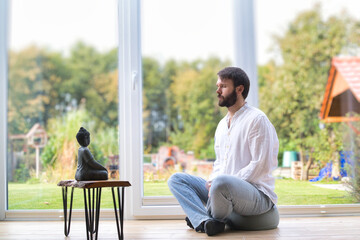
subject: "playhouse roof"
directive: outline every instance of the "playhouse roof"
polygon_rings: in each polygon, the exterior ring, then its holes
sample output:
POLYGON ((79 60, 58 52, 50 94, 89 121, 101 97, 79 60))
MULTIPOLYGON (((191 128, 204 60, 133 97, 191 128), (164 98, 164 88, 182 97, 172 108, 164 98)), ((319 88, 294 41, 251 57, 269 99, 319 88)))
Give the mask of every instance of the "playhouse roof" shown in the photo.
POLYGON ((337 122, 356 121, 360 119, 349 115, 350 112, 360 113, 360 57, 334 57, 332 60, 331 66, 324 96, 320 113, 320 118, 326 122, 337 122))
POLYGON ((44 128, 38 123, 34 124, 33 126, 26 135, 27 138, 41 134, 45 134, 46 136, 46 132, 44 128))

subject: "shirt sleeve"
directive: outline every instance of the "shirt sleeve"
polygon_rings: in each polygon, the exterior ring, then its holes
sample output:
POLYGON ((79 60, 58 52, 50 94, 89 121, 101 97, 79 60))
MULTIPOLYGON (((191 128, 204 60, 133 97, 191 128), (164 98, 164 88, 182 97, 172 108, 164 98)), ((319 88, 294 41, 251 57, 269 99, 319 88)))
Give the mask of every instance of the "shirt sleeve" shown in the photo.
POLYGON ((251 157, 250 163, 245 167, 240 170, 238 176, 242 179, 255 184, 264 176, 270 174, 277 166, 277 157, 279 144, 275 129, 268 119, 264 116, 259 116, 254 122, 251 126, 249 131, 248 140, 251 157))

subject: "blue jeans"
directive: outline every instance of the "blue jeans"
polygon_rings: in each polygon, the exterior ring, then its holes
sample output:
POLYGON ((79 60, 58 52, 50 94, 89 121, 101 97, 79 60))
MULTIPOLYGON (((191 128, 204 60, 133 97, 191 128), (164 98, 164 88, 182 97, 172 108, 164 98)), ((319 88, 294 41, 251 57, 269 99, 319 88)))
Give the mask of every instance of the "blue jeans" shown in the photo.
MULTIPOLYGON (((190 175, 185 173, 174 173, 168 181, 169 188, 180 204, 195 229, 203 222, 210 219, 214 219, 231 225, 238 229, 245 228, 251 230, 253 229, 250 225, 242 227, 240 222, 242 218, 248 216, 262 215, 273 209, 274 205, 268 197, 251 184, 234 176, 226 175, 219 176, 212 181, 210 192, 206 189, 206 180, 199 177, 190 175), (237 221, 238 218, 239 223, 230 221, 237 221)), ((269 229, 277 226, 279 219, 272 220, 272 216, 269 229)), ((258 230, 257 227, 253 228, 258 230)))

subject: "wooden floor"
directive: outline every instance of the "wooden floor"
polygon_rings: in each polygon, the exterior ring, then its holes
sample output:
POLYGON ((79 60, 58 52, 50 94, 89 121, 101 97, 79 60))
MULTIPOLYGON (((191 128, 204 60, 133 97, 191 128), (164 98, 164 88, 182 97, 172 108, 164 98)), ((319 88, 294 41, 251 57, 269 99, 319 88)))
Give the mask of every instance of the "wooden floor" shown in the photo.
MULTIPOLYGON (((286 240, 301 239, 312 239, 316 240, 323 239, 335 239, 348 240, 360 239, 360 216, 351 216, 347 217, 331 217, 297 218, 282 218, 277 229, 265 231, 233 231, 227 230, 223 233, 213 237, 208 237, 203 233, 197 233, 193 230, 188 228, 183 220, 133 220, 125 221, 124 225, 125 231, 125 239, 254 239, 282 239, 286 240)), ((69 237, 66 238, 63 233, 63 222, 59 221, 0 221, 0 239, 4 239, 8 240, 15 239, 40 239, 46 239, 50 240, 57 239, 65 239, 69 240, 86 239, 85 232, 85 223, 82 221, 73 221, 71 225, 71 231, 69 237)), ((105 221, 101 220, 99 226, 99 239, 117 239, 117 233, 115 221, 105 221)))

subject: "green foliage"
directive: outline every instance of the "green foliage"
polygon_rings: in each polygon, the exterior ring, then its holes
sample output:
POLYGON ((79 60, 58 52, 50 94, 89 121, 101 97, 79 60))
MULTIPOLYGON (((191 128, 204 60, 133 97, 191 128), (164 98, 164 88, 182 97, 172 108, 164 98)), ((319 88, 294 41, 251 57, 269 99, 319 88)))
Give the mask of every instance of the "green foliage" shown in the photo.
POLYGON ((36 123, 41 123, 46 126, 48 119, 57 115, 61 112, 56 106, 64 100, 62 95, 63 89, 63 84, 69 78, 68 69, 61 56, 57 53, 52 52, 33 46, 31 46, 19 52, 15 52, 11 51, 9 55, 9 83, 8 118, 9 134, 20 134, 27 133, 30 128, 36 123))
MULTIPOLYGON (((91 134, 91 136, 96 136, 94 129, 94 123, 89 116, 89 113, 83 109, 80 110, 68 112, 64 117, 50 120, 48 135, 49 133, 50 140, 44 149, 41 158, 44 167, 49 169, 48 174, 48 181, 52 182, 57 180, 60 178, 73 178, 76 170, 78 145, 76 138, 76 134, 81 126, 85 127, 91 134), (53 171, 57 171, 57 175, 53 175, 53 171)), ((95 159, 102 164, 105 165, 107 161, 101 148, 98 146, 97 141, 92 138, 89 148, 95 159)))
POLYGON ((41 156, 41 161, 43 166, 46 167, 49 165, 53 165, 55 161, 55 157, 58 149, 57 146, 57 141, 60 141, 55 137, 57 136, 54 136, 49 139, 47 144, 43 150, 41 156))
POLYGON ((61 159, 64 161, 68 164, 73 163, 75 158, 77 154, 77 143, 75 138, 78 131, 81 126, 93 125, 93 123, 89 122, 89 115, 86 110, 80 110, 78 111, 73 111, 68 113, 63 117, 56 118, 50 120, 48 131, 49 141, 43 150, 41 157, 42 163, 44 167, 49 165, 53 166, 56 161, 57 160, 61 159), (67 158, 66 160, 61 158, 67 158))
POLYGON ((71 78, 65 85, 71 97, 71 99, 75 101, 77 105, 83 104, 96 122, 99 127, 111 126, 113 127, 117 126, 118 116, 117 112, 118 106, 118 89, 117 54, 116 49, 104 54, 98 52, 95 48, 88 46, 81 42, 78 42, 72 49, 69 59, 67 59, 71 74, 71 78))
POLYGON ((358 157, 356 158, 354 158, 355 162, 354 166, 351 168, 352 172, 351 172, 353 177, 350 179, 349 186, 350 187, 352 196, 355 198, 358 203, 360 203, 360 161, 358 157))
POLYGON ((200 150, 199 159, 216 159, 216 156, 214 146, 215 143, 214 138, 211 138, 209 143, 208 144, 206 148, 206 146, 200 150))
POLYGON ((360 47, 360 30, 359 23, 349 18, 345 15, 333 16, 324 21, 321 15, 320 6, 316 6, 313 10, 303 12, 292 21, 283 35, 274 37, 276 47, 279 51, 282 60, 280 64, 273 61, 259 68, 260 96, 260 107, 269 117, 276 129, 281 143, 286 145, 279 148, 283 149, 290 145, 293 149, 286 150, 296 150, 303 154, 303 160, 305 155, 315 157, 322 162, 331 159, 330 155, 339 150, 339 144, 334 136, 338 136, 339 132, 337 127, 325 130, 319 128, 320 121, 318 117, 327 80, 332 57, 344 53, 349 46, 360 47))
POLYGON ((167 142, 169 133, 171 126, 170 120, 171 108, 170 101, 172 93, 169 93, 168 89, 172 81, 173 76, 176 72, 177 66, 173 62, 166 64, 166 72, 156 60, 148 57, 144 57, 142 69, 143 69, 143 121, 144 141, 145 153, 148 153, 159 147, 160 142, 167 142))
POLYGON ((33 177, 29 178, 26 182, 28 184, 39 184, 40 183, 40 179, 35 177, 33 177))
POLYGON ((332 123, 324 125, 324 128, 320 130, 317 134, 309 138, 308 146, 313 148, 312 152, 313 156, 323 167, 327 162, 332 161, 339 159, 339 151, 343 150, 343 132, 340 123, 332 123))
POLYGON ((77 161, 77 153, 79 145, 76 139, 76 134, 81 126, 85 127, 91 134, 91 142, 88 147, 97 162, 105 166, 108 160, 105 156, 118 155, 118 136, 115 128, 99 129, 95 128, 95 122, 91 120, 90 115, 85 109, 78 109, 80 110, 68 112, 64 117, 49 120, 49 132, 48 132, 50 139, 48 143, 45 147, 42 153, 41 158, 43 166, 49 170, 48 175, 48 180, 52 182, 67 175, 74 177, 72 175, 76 169, 77 161), (54 175, 52 171, 57 171, 60 175, 54 175))
POLYGON ((97 161, 104 166, 106 165, 108 159, 106 158, 105 157, 100 147, 96 144, 92 143, 91 145, 90 143, 89 149, 92 154, 96 160, 97 161))
MULTIPOLYGON (((11 52, 10 56, 9 129, 10 134, 24 134, 36 123, 41 123, 49 132, 50 138, 47 146, 42 152, 42 161, 45 166, 53 166, 59 158, 59 152, 65 153, 61 148, 70 142, 59 144, 66 140, 61 121, 67 122, 70 115, 79 108, 84 108, 97 127, 96 135, 99 140, 98 144, 94 142, 94 152, 103 152, 99 155, 118 155, 118 137, 116 133, 118 122, 118 88, 117 49, 102 54, 94 48, 82 42, 77 42, 72 48, 69 57, 64 57, 59 53, 33 46, 17 52, 11 52), (100 146, 98 151, 95 145, 100 146)), ((169 145, 178 145, 185 151, 192 150, 200 157, 213 157, 213 152, 211 143, 217 123, 223 115, 216 103, 215 91, 216 73, 220 68, 229 65, 229 62, 221 62, 217 57, 212 57, 207 60, 198 60, 191 62, 178 62, 171 59, 162 65, 156 60, 149 57, 143 57, 143 130, 145 153, 155 152, 162 144, 169 145), (210 92, 215 97, 209 97, 210 92)))
MULTIPOLYGON (((83 108, 87 115, 85 123, 91 118, 91 124, 97 128, 90 131, 95 137, 90 146, 98 159, 105 162, 102 156, 118 155, 118 86, 117 53, 116 49, 103 53, 84 43, 78 42, 73 47, 68 58, 59 53, 33 46, 20 51, 10 53, 9 128, 9 134, 26 133, 34 123, 41 122, 49 132, 50 138, 47 146, 42 152, 42 159, 44 166, 53 166, 62 159, 75 159, 77 145, 71 132, 77 132, 78 120, 67 119, 79 108, 83 108), (64 121, 71 126, 65 127, 64 121)), ((274 37, 275 46, 279 51, 282 63, 271 61, 267 64, 259 67, 260 107, 267 114, 277 130, 280 141, 280 152, 287 150, 299 151, 312 156, 323 163, 332 157, 327 154, 340 146, 335 139, 327 135, 338 136, 339 128, 320 130, 318 115, 325 86, 331 58, 341 53, 349 54, 358 49, 360 23, 344 15, 334 16, 324 20, 320 14, 321 10, 319 5, 312 10, 302 13, 291 22, 283 35, 274 37)), ((178 145, 183 151, 193 151, 198 158, 214 158, 213 137, 218 122, 224 116, 226 109, 218 107, 215 91, 216 74, 221 68, 231 65, 229 61, 222 62, 217 57, 189 62, 170 60, 163 64, 150 57, 143 57, 143 119, 144 153, 156 152, 160 145, 178 145)), ((76 162, 67 162, 72 166, 76 162)))
POLYGON ((20 163, 18 167, 16 168, 15 173, 13 179, 14 182, 25 182, 30 178, 30 174, 29 169, 24 165, 26 164, 20 163))
MULTIPOLYGON (((356 122, 352 122, 347 126, 343 130, 345 133, 347 140, 345 145, 345 149, 351 152, 350 164, 346 164, 346 169, 349 178, 346 185, 350 188, 351 195, 355 198, 358 203, 360 203, 360 147, 359 149, 360 143, 360 134, 355 132, 360 130, 360 121, 356 122)), ((359 114, 356 115, 359 117, 359 114)))
POLYGON ((186 151, 194 151, 197 157, 213 158, 213 146, 210 141, 213 137, 217 124, 223 115, 217 104, 215 94, 216 89, 215 85, 217 78, 216 74, 218 70, 229 64, 229 62, 222 62, 216 57, 209 58, 208 60, 198 60, 191 62, 182 62, 178 63, 173 60, 169 60, 162 66, 154 59, 147 57, 143 59, 143 124, 145 153, 155 152, 160 145, 176 145, 186 151), (213 93, 213 97, 208 95, 213 93))
POLYGON ((96 143, 97 148, 100 149, 104 156, 108 156, 119 155, 119 143, 118 132, 117 127, 111 127, 103 129, 98 129, 96 133, 96 139, 93 140, 94 143, 96 143))
POLYGON ((110 51, 105 53, 100 53, 92 47, 79 42, 72 49, 70 57, 66 58, 59 53, 50 51, 44 48, 40 48, 35 46, 30 46, 18 52, 11 51, 9 55, 9 104, 8 125, 10 134, 26 134, 35 123, 40 123, 46 127, 50 118, 55 118, 77 108, 82 104, 93 117, 99 127, 116 127, 118 119, 118 90, 117 53, 116 49, 110 51))
MULTIPOLYGON (((200 152, 204 149, 208 149, 215 132, 217 124, 224 115, 217 103, 216 94, 216 89, 217 71, 228 65, 230 62, 222 62, 217 58, 214 57, 204 61, 201 60, 195 61, 187 66, 184 66, 174 79, 174 82, 171 86, 171 91, 173 92, 174 104, 177 110, 180 120, 176 126, 170 136, 171 142, 186 151, 194 151, 196 157, 200 157, 200 152)), ((214 156, 206 156, 210 158, 214 156)))
MULTIPOLYGON (((79 41, 72 49, 69 57, 64 57, 59 53, 35 46, 30 46, 18 52, 9 52, 9 106, 8 117, 9 135, 26 134, 35 123, 40 123, 45 127, 50 138, 47 145, 42 151, 42 163, 44 168, 59 168, 63 171, 70 170, 67 175, 71 176, 76 161, 77 144, 74 136, 82 124, 96 125, 96 130, 89 129, 93 135, 104 130, 105 132, 118 127, 118 83, 117 60, 117 48, 101 54, 94 48, 79 41)), ((96 139, 89 148, 93 151, 94 157, 102 163, 107 163, 104 154, 111 152, 118 154, 116 147, 118 141, 112 131, 112 135, 104 136, 102 146, 97 146, 96 139), (101 147, 104 147, 105 153, 101 147)), ((54 176, 51 171, 47 171, 49 176, 54 176)))

